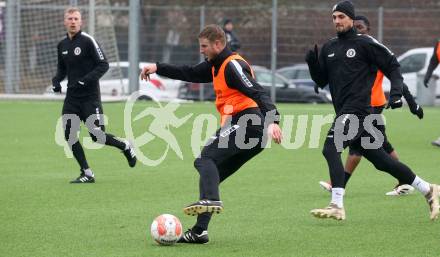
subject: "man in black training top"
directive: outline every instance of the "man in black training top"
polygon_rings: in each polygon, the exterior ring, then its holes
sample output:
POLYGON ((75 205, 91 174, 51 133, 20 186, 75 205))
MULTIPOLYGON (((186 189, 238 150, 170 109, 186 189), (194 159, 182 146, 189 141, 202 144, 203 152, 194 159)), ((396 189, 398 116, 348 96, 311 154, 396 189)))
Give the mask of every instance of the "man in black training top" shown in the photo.
MULTIPOLYGON (((386 98, 382 86, 384 75, 379 69, 373 82, 371 98, 372 114, 382 114, 383 111, 386 105, 386 98)), ((349 154, 346 161, 345 168, 345 184, 347 184, 351 176, 361 160, 362 154, 349 146, 349 154)), ((416 102, 410 92, 406 84, 403 84, 403 96, 407 102, 410 110, 413 114, 422 119, 424 114, 422 108, 416 102)), ((369 35, 370 30, 370 23, 366 16, 359 15, 355 17, 354 26, 359 34, 369 35)), ((384 137, 384 141, 382 146, 387 153, 398 161, 398 157, 397 153, 389 141, 385 131, 385 125, 381 125, 375 124, 375 127, 381 132, 384 137)), ((403 184, 399 182, 392 191, 386 193, 386 195, 395 196, 405 195, 413 192, 415 190, 411 185, 403 184)), ((330 182, 320 181, 319 183, 321 187, 330 192, 332 187, 330 182)), ((373 74, 377 69, 372 69, 373 74)))
POLYGON ((72 7, 65 10, 64 17, 64 22, 67 32, 66 37, 60 41, 57 47, 58 59, 57 73, 52 81, 54 92, 61 93, 61 87, 60 82, 67 76, 68 82, 68 86, 62 112, 65 137, 80 167, 80 176, 70 182, 73 183, 95 183, 94 175, 88 164, 82 147, 77 136, 80 126, 80 121, 82 121, 87 125, 91 138, 95 142, 112 146, 121 150, 127 159, 130 167, 134 167, 136 163, 136 158, 134 150, 126 139, 122 141, 114 136, 103 131, 105 131, 99 85, 99 79, 107 72, 109 65, 101 48, 93 37, 80 30, 82 23, 80 9, 72 7))
POLYGON ((349 1, 342 1, 335 5, 332 11, 333 23, 338 35, 324 44, 320 53, 316 45, 314 50, 310 50, 306 56, 312 78, 319 87, 325 87, 328 83, 332 97, 336 116, 331 128, 328 133, 324 145, 323 153, 328 165, 332 186, 332 197, 328 207, 311 211, 312 215, 319 218, 331 218, 342 220, 346 219, 343 198, 345 192, 344 173, 344 168, 341 158, 341 153, 348 145, 358 151, 379 170, 384 171, 390 174, 402 183, 411 185, 424 195, 430 208, 430 216, 432 220, 437 219, 439 211, 438 186, 434 184, 430 184, 414 174, 409 167, 390 156, 382 147, 383 135, 372 125, 373 121, 380 122, 377 116, 371 115, 371 99, 372 81, 376 76, 376 72, 372 72, 371 68, 376 67, 384 73, 391 81, 391 88, 388 106, 394 109, 402 106, 402 93, 403 81, 397 60, 390 50, 370 36, 358 34, 353 25, 355 13, 353 4, 349 1))

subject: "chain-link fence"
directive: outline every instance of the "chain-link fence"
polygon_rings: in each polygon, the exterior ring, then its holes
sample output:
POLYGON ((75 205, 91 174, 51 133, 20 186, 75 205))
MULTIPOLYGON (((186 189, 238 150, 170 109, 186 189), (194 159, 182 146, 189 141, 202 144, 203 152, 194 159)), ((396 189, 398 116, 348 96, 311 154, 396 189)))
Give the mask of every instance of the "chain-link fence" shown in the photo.
MULTIPOLYGON (((252 64, 271 68, 272 16, 272 1, 245 1, 238 6, 230 1, 187 1, 170 1, 141 1, 139 28, 139 60, 151 62, 158 61, 179 64, 194 64, 200 61, 197 36, 203 24, 215 23, 222 25, 226 18, 234 22, 234 30, 242 45, 238 51, 252 64)), ((0 75, 14 83, 12 89, 7 87, 5 79, 0 82, 0 92, 26 93, 41 93, 50 82, 56 67, 56 43, 64 36, 63 10, 72 1, 62 0, 45 1, 23 0, 6 2, 15 4, 14 11, 10 12, 0 4, 0 22, 2 27, 6 27, 6 32, 0 32, 0 75), (13 62, 13 69, 5 64, 8 60, 13 62), (8 49, 6 42, 14 43, 8 49), (8 33, 8 23, 13 33, 8 33), (7 35, 12 35, 12 39, 7 40, 7 35), (13 54, 7 52, 13 50, 13 54)), ((372 29, 371 34, 382 41, 398 55, 412 48, 433 46, 435 41, 440 35, 440 24, 436 21, 440 14, 440 3, 431 0, 428 7, 427 1, 392 1, 382 8, 380 1, 359 2, 357 13, 369 17, 372 29)), ((280 1, 276 9, 277 28, 276 51, 277 68, 304 62, 304 53, 316 43, 321 44, 335 35, 331 19, 332 3, 323 1, 299 2, 280 1)), ((110 61, 128 61, 129 46, 128 32, 130 27, 129 10, 129 0, 94 0, 94 26, 95 36, 102 46, 110 61)), ((84 31, 91 30, 89 21, 90 0, 75 1, 84 12, 84 31)))
MULTIPOLYGON (((4 79, 0 82, 0 92, 13 93, 43 93, 47 87, 51 85, 51 78, 55 75, 57 62, 57 44, 67 34, 63 22, 64 10, 69 6, 69 2, 62 0, 56 0, 49 3, 35 3, 35 1, 8 1, 0 13, 4 14, 5 19, 0 20, 5 28, 4 36, 0 38, 0 58, 1 62, 0 73, 4 79)), ((110 4, 108 0, 95 0, 93 13, 89 12, 89 6, 82 9, 83 23, 83 30, 90 31, 90 17, 93 17, 94 24, 92 33, 105 51, 106 56, 109 61, 115 62, 119 61, 113 17, 109 8, 110 4)), ((84 6, 88 5, 89 0, 77 1, 84 6)), ((115 77, 122 76, 119 74, 114 74, 115 77)))

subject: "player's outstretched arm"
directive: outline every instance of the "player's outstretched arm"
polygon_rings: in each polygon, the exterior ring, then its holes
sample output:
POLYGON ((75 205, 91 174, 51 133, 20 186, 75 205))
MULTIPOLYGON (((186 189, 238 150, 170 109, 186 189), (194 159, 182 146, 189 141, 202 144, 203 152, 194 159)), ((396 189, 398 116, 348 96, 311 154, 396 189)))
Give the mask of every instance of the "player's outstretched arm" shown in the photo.
POLYGON ((201 83, 207 83, 212 82, 212 75, 211 71, 212 65, 205 61, 193 66, 185 65, 181 66, 163 63, 148 64, 142 69, 141 76, 142 80, 142 73, 144 77, 143 79, 146 79, 148 74, 149 75, 153 73, 173 79, 186 81, 190 82, 201 83))

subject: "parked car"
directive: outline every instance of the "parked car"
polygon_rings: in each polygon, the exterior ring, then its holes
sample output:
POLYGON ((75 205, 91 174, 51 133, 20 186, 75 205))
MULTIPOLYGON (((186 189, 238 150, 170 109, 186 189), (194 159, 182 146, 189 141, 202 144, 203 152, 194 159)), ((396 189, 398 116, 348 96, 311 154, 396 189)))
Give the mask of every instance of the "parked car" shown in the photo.
POLYGON ((300 63, 302 64, 297 64, 290 66, 284 67, 277 70, 278 73, 288 79, 289 79, 290 82, 295 84, 299 86, 302 85, 307 86, 314 87, 315 84, 310 75, 308 65, 304 63, 300 63))
MULTIPOLYGON (((417 79, 418 75, 422 75, 426 74, 429 63, 434 49, 429 47, 424 48, 417 48, 409 50, 401 55, 397 58, 401 66, 400 68, 404 81, 407 85, 411 93, 415 96, 417 96, 417 79)), ((390 81, 386 78, 384 78, 383 85, 384 92, 389 93, 390 89, 390 81)), ((440 99, 440 85, 438 80, 437 82, 436 93, 436 97, 440 99)), ((440 77, 440 69, 436 69, 433 74, 433 76, 440 77)))
MULTIPOLYGON (((124 61, 122 62, 109 62, 109 69, 100 80, 100 87, 101 95, 107 95, 116 96, 127 95, 129 91, 129 63, 124 61)), ((176 99, 177 97, 178 90, 182 81, 174 80, 161 77, 156 74, 151 74, 148 82, 139 80, 139 90, 140 94, 145 96, 145 98, 151 98, 153 97, 158 100, 169 100, 176 99)), ((67 90, 67 80, 63 80, 61 83, 62 89, 62 93, 65 94, 67 90)), ((137 74, 140 74, 141 68, 149 63, 140 62, 137 74)), ((45 92, 50 94, 52 91, 52 86, 48 86, 45 92)))
MULTIPOLYGON (((298 86, 276 72, 275 82, 276 88, 276 98, 277 102, 291 102, 314 103, 327 103, 331 102, 331 97, 329 92, 325 90, 321 90, 319 94, 315 94, 313 87, 303 86, 298 86)), ((215 94, 212 83, 203 84, 186 82, 181 85, 178 96, 183 99, 194 100, 199 100, 200 90, 203 86, 204 100, 215 100, 215 94)), ((272 74, 270 70, 260 66, 252 66, 253 70, 254 70, 257 82, 261 85, 270 93, 272 82, 272 74)))
MULTIPOLYGON (((291 66, 284 67, 277 70, 281 75, 287 78, 290 82, 295 84, 298 86, 305 86, 314 88, 315 84, 316 84, 312 79, 309 70, 308 65, 305 63, 298 63, 300 64, 295 64, 291 66)), ((324 88, 327 91, 329 91, 329 88, 327 84, 324 88)))

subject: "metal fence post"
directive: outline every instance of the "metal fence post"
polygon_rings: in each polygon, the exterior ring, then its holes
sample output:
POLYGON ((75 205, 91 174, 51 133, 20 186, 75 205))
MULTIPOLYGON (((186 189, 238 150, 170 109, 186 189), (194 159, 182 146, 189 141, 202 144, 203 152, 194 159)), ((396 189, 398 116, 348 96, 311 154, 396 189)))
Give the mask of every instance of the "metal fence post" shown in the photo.
POLYGON ((15 37, 16 37, 15 41, 16 45, 14 50, 15 52, 14 56, 16 65, 15 66, 15 75, 14 80, 15 78, 14 89, 14 93, 19 93, 20 91, 21 77, 20 79, 21 74, 20 74, 22 66, 23 65, 20 65, 21 58, 20 43, 21 17, 21 0, 16 0, 16 6, 17 4, 16 12, 15 27, 16 25, 15 32, 15 37))
POLYGON ((381 5, 378 9, 378 30, 377 34, 378 40, 379 42, 383 42, 383 8, 381 5))
POLYGON ((89 26, 88 31, 90 35, 94 36, 95 32, 95 0, 90 0, 89 3, 89 19, 88 24, 89 26))
POLYGON ((16 28, 15 23, 16 19, 17 19, 15 10, 16 10, 16 0, 8 0, 6 6, 6 32, 5 37, 6 47, 5 70, 5 93, 13 93, 14 89, 14 81, 16 77, 16 37, 15 32, 16 28))
MULTIPOLYGON (((200 32, 205 26, 205 7, 203 4, 200 8, 200 32)), ((200 83, 199 95, 199 99, 200 101, 204 101, 204 84, 200 83)), ((204 58, 201 54, 200 56, 200 62, 203 62, 204 60, 204 58)))
POLYGON ((139 22, 140 4, 139 0, 130 0, 129 5, 130 5, 129 10, 129 51, 128 55, 129 59, 129 93, 131 94, 139 89, 139 29, 139 22))
POLYGON ((271 94, 271 98, 274 103, 276 100, 276 80, 275 73, 276 75, 277 57, 277 4, 277 0, 273 0, 272 13, 272 33, 271 38, 272 36, 271 47, 271 63, 272 79, 271 94))

